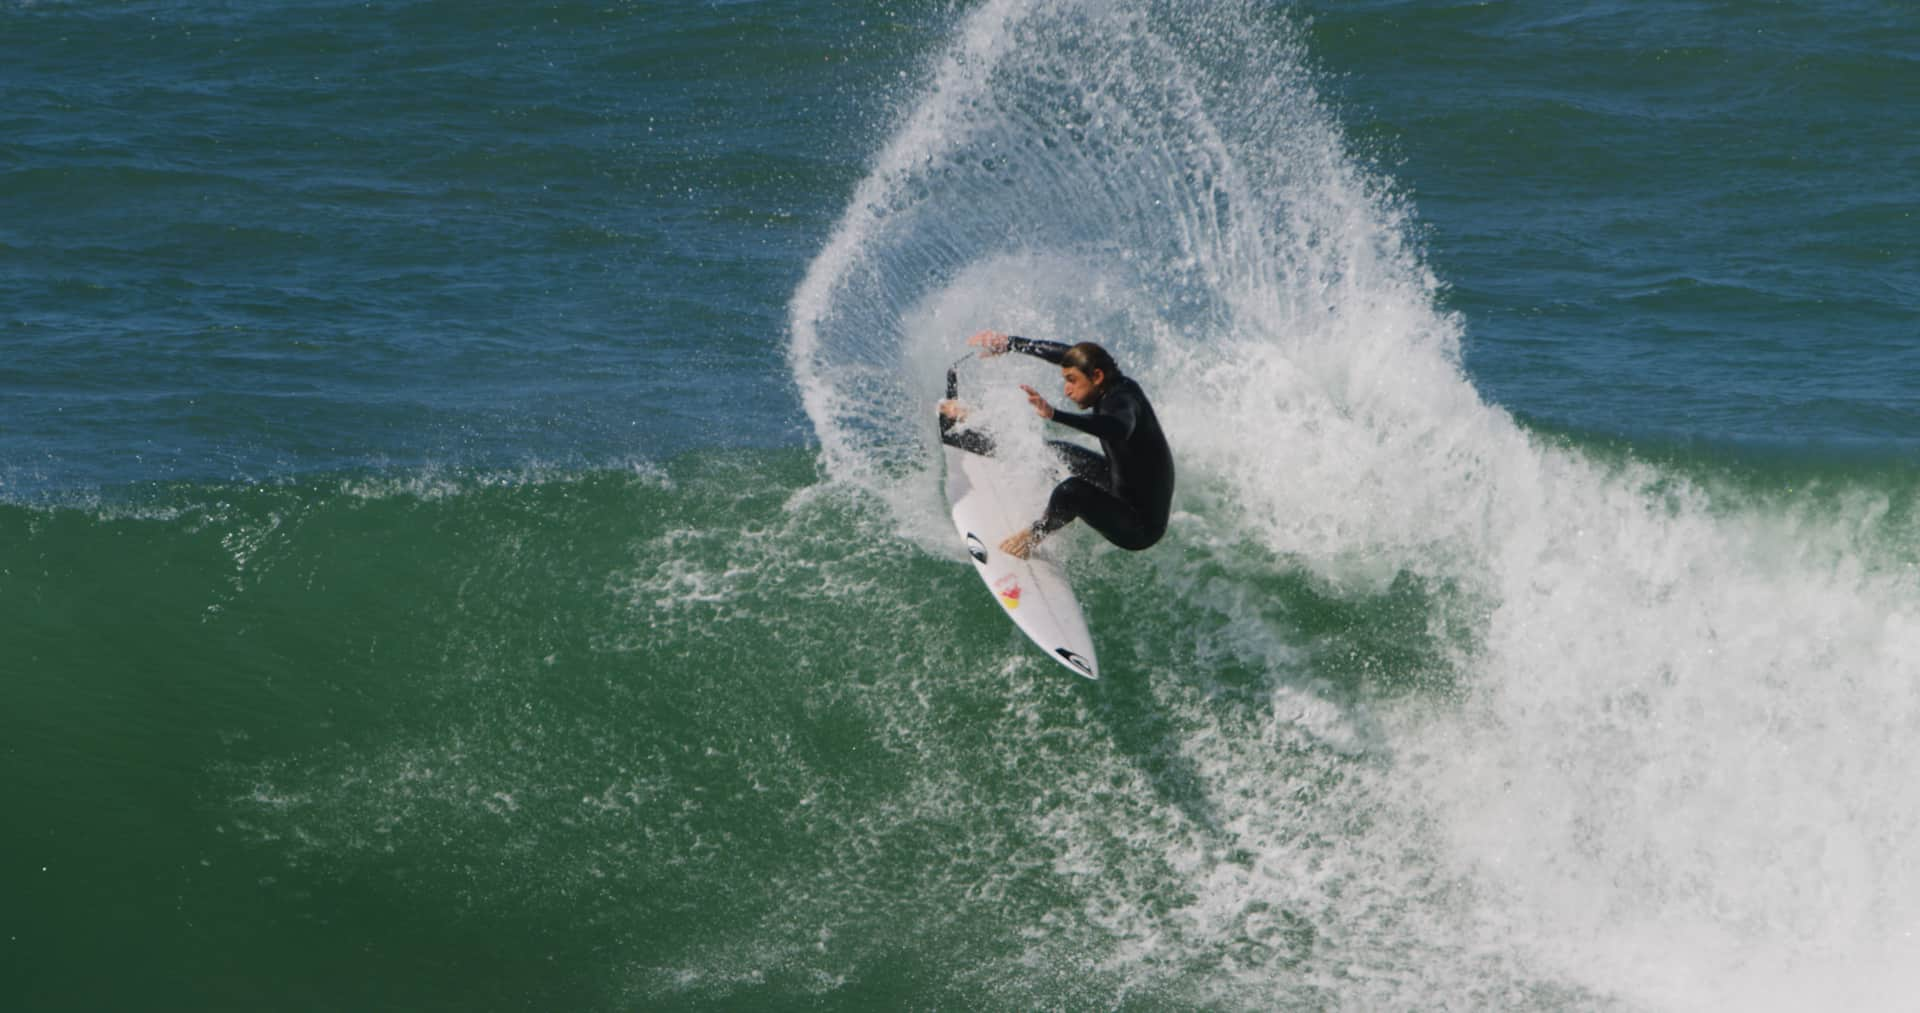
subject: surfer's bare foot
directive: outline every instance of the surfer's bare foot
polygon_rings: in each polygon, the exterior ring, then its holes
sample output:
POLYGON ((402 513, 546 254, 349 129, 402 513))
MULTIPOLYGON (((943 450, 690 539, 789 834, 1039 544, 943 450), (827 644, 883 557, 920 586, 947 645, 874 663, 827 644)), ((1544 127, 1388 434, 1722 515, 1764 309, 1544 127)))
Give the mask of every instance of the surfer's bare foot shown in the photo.
POLYGON ((967 409, 959 400, 942 400, 938 407, 939 414, 943 417, 957 421, 963 421, 969 413, 967 409))
POLYGON ((1000 551, 1019 559, 1024 560, 1028 559, 1035 545, 1036 540, 1031 530, 1023 530, 1005 539, 1000 546, 1000 551))

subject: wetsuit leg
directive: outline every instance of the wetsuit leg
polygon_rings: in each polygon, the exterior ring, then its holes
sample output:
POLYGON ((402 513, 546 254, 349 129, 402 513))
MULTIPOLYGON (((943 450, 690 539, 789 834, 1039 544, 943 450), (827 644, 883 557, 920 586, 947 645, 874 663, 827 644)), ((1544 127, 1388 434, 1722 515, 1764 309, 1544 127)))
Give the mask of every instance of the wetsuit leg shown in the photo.
POLYGON ((1088 481, 1105 490, 1111 490, 1111 471, 1109 461, 1101 454, 1088 448, 1064 441, 1049 440, 1046 444, 1067 466, 1071 475, 1088 481))
POLYGON ((1147 530, 1134 509, 1107 490, 1084 478, 1073 476, 1055 486, 1042 518, 1032 526, 1036 538, 1042 538, 1076 519, 1082 520, 1115 545, 1130 550, 1144 549, 1158 541, 1158 537, 1147 530))
POLYGON ((1104 456, 1088 448, 1063 441, 1048 441, 1048 446, 1067 464, 1071 475, 1054 489, 1043 517, 1032 527, 1036 538, 1042 538, 1077 518, 1083 520, 1114 544, 1129 549, 1145 548, 1157 541, 1145 530, 1133 508, 1112 494, 1110 464, 1104 456))

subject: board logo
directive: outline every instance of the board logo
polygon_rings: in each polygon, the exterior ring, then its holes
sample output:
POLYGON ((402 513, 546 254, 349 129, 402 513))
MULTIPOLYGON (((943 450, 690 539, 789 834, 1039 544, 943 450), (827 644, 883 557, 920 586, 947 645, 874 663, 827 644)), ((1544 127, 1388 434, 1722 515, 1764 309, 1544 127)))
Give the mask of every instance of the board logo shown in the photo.
POLYGON ((1094 673, 1089 662, 1075 652, 1063 647, 1064 648, 1056 648, 1056 652, 1062 659, 1088 677, 1093 677, 1094 673))
POLYGON ((967 549, 970 555, 976 562, 984 564, 989 557, 985 546, 977 536, 970 532, 966 536, 967 549))
POLYGON ((994 589, 1006 609, 1010 610, 1017 609, 1020 602, 1021 590, 1016 576, 1009 574, 994 584, 994 589))

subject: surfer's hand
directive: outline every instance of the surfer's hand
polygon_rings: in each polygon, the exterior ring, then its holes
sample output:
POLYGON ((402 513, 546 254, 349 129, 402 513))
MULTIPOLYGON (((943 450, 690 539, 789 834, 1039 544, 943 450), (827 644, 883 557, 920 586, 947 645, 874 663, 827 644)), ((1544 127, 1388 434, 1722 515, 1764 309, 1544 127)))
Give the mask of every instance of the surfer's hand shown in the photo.
POLYGON ((1028 559, 1035 544, 1035 539, 1031 529, 1021 531, 1006 538, 1000 545, 1000 550, 1006 554, 1022 560, 1028 559))
POLYGON ((980 358, 985 358, 1003 354, 1010 348, 1009 334, 989 330, 983 330, 968 338, 968 345, 981 348, 980 358))
POLYGON ((941 401, 938 406, 939 414, 943 417, 957 421, 962 421, 968 416, 968 410, 960 401, 950 399, 941 401))
POLYGON ((1026 394, 1030 403, 1041 418, 1051 420, 1054 415, 1054 408, 1041 394, 1032 387, 1023 384, 1019 386, 1026 394))

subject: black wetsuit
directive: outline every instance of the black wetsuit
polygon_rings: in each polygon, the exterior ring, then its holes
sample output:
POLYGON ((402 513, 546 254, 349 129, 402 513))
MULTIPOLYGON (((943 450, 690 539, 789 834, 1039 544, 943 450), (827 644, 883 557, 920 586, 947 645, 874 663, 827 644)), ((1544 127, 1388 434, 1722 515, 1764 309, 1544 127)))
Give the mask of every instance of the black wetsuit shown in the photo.
MULTIPOLYGON (((1174 470, 1170 450, 1150 403, 1137 383, 1123 376, 1108 377, 1105 389, 1087 413, 1055 412, 1051 420, 1099 439, 1104 456, 1066 442, 1049 441, 1049 445, 1065 458, 1073 474, 1054 488, 1042 518, 1033 525, 1034 534, 1041 538, 1076 519, 1083 520, 1114 544, 1128 550, 1143 550, 1158 542, 1166 532, 1174 484, 1174 470)), ((1058 364, 1070 346, 1061 343, 1012 337, 1008 348, 1058 364)), ((990 443, 973 446, 949 439, 962 448, 990 454, 990 443)))

